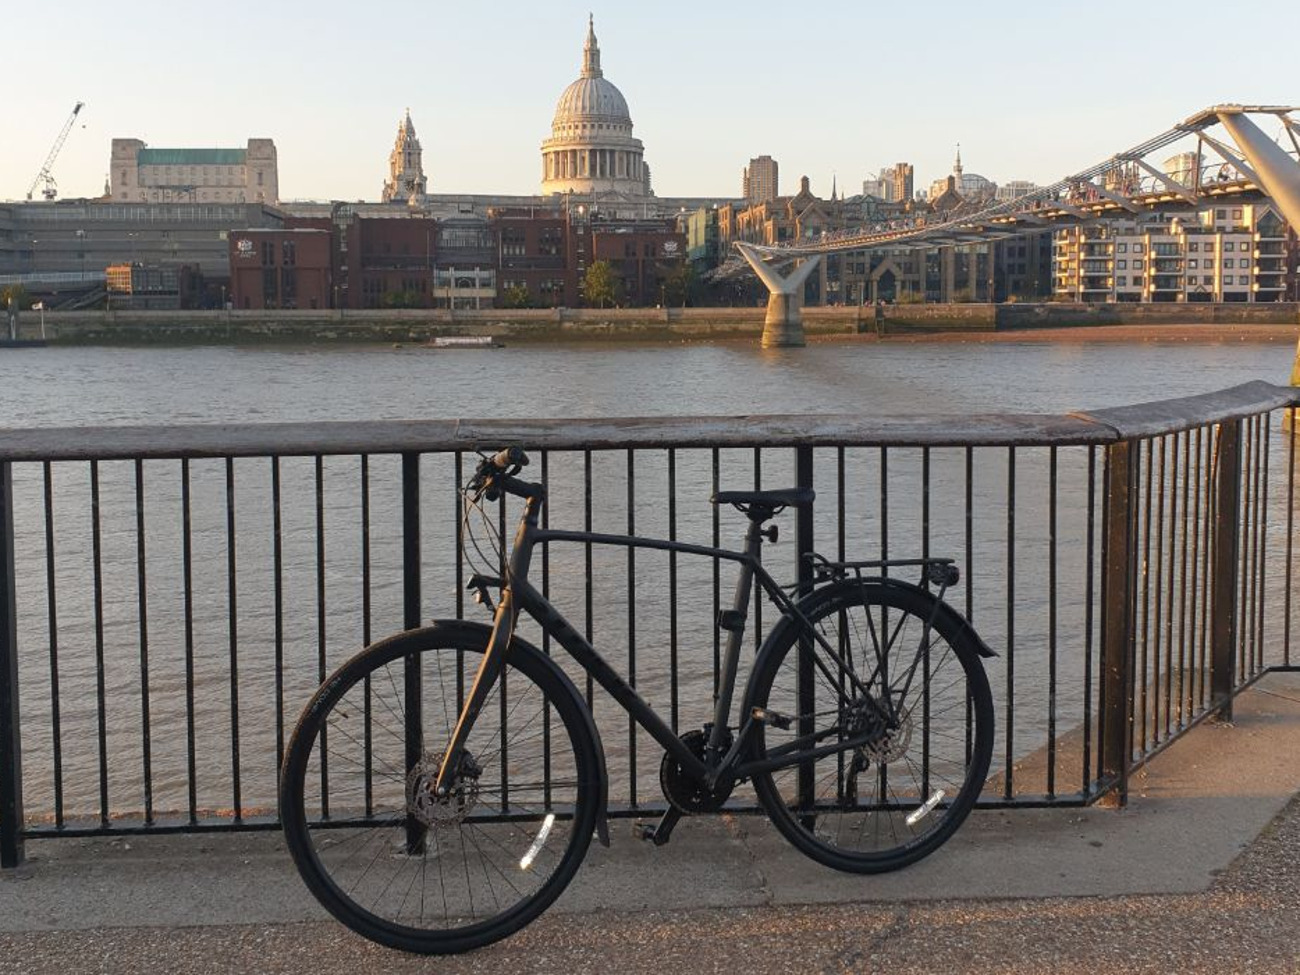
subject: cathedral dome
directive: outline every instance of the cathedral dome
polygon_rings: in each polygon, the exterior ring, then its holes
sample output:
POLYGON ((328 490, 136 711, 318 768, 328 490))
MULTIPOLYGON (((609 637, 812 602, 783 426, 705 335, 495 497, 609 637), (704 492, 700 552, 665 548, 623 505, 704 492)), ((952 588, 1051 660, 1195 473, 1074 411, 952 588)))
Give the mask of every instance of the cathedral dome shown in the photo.
POLYGON ((551 137, 543 143, 543 193, 616 194, 635 197, 652 195, 649 186, 649 168, 644 164, 642 143, 633 136, 633 126, 626 100, 617 87, 603 76, 593 22, 589 19, 580 77, 567 86, 558 100, 552 123, 551 137))
POLYGON ((616 86, 601 76, 589 77, 584 76, 576 80, 567 87, 558 101, 553 122, 553 129, 557 129, 571 122, 592 119, 625 123, 630 128, 632 124, 626 100, 616 86))

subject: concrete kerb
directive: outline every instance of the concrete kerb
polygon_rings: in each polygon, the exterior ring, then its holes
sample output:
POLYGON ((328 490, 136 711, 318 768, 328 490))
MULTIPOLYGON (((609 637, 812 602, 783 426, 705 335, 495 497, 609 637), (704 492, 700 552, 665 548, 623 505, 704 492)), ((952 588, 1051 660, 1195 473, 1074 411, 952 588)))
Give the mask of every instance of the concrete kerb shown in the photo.
MULTIPOLYGON (((641 842, 631 821, 615 822, 613 847, 595 846, 573 884, 552 910, 572 913, 835 903, 923 902, 932 900, 1188 893, 1203 891, 1300 791, 1300 673, 1271 673, 1238 698, 1233 724, 1203 723, 1165 750, 1135 776, 1127 809, 1044 809, 976 812, 947 845, 925 861, 898 873, 869 877, 841 875, 801 857, 759 816, 731 816, 685 820, 663 849, 641 842)), ((325 918, 290 865, 278 834, 196 835, 29 842, 27 865, 0 875, 0 933, 100 928, 292 923, 325 918)))

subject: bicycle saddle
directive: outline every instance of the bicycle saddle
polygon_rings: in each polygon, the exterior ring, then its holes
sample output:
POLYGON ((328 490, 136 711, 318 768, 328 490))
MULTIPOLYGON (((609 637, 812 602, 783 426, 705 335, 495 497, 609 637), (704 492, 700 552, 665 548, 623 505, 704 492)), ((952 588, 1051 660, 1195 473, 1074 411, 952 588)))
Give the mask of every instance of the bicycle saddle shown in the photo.
POLYGON ((751 507, 765 509, 770 512, 789 506, 802 507, 811 505, 815 498, 815 491, 811 488, 789 488, 791 489, 740 491, 718 491, 711 499, 714 504, 726 503, 734 505, 743 511, 751 507))

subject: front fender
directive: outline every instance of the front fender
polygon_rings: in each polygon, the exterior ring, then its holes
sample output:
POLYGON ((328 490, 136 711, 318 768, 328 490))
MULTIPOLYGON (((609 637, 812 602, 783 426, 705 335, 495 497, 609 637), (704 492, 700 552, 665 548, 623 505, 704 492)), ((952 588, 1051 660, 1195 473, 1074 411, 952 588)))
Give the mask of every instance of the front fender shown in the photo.
MULTIPOLYGON (((509 650, 513 653, 525 653, 533 655, 544 668, 550 670, 579 707, 587 731, 595 745, 597 770, 599 780, 596 828, 598 841, 605 847, 610 846, 607 818, 608 781, 605 755, 602 739, 586 702, 569 677, 554 660, 532 644, 516 635, 512 638, 509 650)), ((432 625, 442 627, 456 627, 482 637, 485 643, 490 639, 493 627, 487 624, 457 619, 433 620, 432 625)))

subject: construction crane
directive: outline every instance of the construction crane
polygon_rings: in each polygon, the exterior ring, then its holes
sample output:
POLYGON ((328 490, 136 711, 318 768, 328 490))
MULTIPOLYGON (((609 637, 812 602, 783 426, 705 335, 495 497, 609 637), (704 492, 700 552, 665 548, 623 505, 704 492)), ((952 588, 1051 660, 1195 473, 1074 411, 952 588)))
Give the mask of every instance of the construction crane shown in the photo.
POLYGON ((56 182, 52 176, 51 169, 71 129, 81 110, 84 106, 84 102, 78 101, 53 144, 40 170, 27 191, 26 200, 31 201, 37 186, 43 182, 42 195, 44 199, 52 201, 56 198, 58 193, 56 182))

